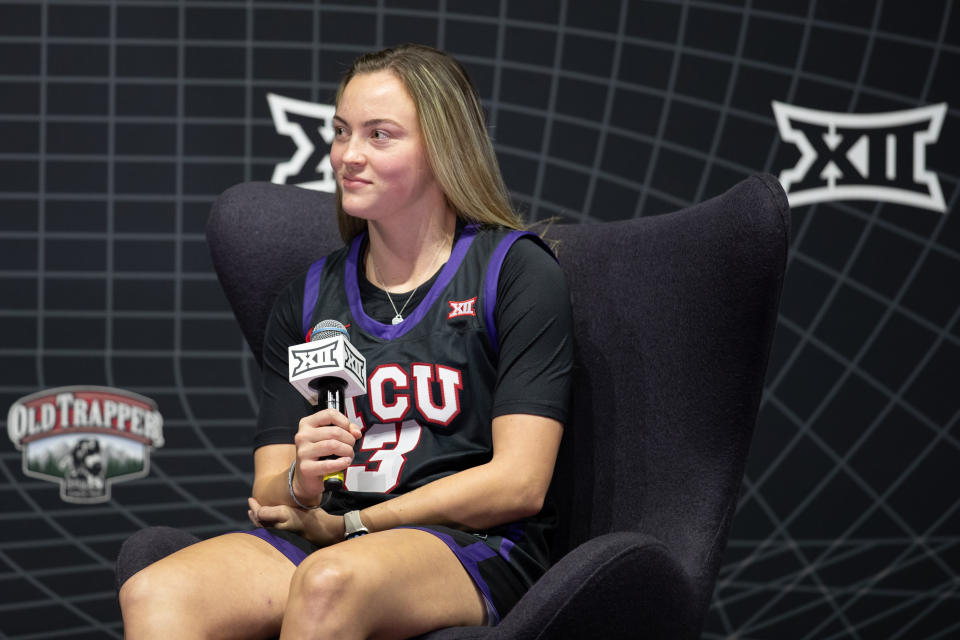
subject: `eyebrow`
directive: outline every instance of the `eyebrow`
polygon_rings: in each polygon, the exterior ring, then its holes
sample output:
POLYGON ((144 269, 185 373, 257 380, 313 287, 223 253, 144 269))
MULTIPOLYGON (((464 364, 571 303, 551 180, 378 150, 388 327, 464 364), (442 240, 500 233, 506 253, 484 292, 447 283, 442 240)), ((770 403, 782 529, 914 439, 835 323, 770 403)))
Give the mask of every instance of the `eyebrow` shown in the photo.
MULTIPOLYGON (((365 128, 386 124, 390 124, 398 127, 402 129, 404 127, 392 119, 386 118, 376 118, 362 122, 361 126, 365 128)), ((335 114, 332 119, 343 124, 349 126, 346 120, 335 114)))

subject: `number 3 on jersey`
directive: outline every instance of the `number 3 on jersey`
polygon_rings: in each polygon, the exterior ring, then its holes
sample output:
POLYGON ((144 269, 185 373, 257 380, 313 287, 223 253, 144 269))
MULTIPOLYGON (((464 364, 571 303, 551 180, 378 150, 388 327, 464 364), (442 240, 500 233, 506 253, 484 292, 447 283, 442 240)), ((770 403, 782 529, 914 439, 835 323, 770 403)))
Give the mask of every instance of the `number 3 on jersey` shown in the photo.
POLYGON ((373 424, 366 432, 361 443, 361 451, 375 451, 365 465, 354 465, 347 468, 345 482, 347 490, 352 491, 387 493, 391 491, 397 486, 401 472, 406 461, 406 454, 415 449, 421 437, 422 427, 414 420, 405 420, 401 423, 373 424))

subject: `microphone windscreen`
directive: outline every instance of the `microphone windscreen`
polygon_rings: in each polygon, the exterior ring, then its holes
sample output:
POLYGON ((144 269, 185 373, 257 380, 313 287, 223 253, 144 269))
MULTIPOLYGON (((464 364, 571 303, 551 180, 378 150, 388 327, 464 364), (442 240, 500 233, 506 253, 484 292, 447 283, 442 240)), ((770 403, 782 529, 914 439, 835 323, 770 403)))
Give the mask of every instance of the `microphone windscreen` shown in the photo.
POLYGON ((320 322, 312 328, 309 339, 310 342, 342 335, 349 341, 349 333, 343 324, 336 320, 328 319, 320 322))

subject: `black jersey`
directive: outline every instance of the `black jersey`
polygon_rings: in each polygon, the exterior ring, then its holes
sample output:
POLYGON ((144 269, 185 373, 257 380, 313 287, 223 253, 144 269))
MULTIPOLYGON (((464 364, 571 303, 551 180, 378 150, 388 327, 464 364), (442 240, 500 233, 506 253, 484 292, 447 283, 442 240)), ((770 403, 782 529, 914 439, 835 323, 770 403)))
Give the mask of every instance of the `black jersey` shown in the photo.
MULTIPOLYGON (((351 245, 320 260, 309 268, 304 285, 303 325, 305 340, 315 324, 328 318, 339 321, 349 330, 351 342, 367 359, 368 394, 348 400, 348 415, 364 432, 355 449, 355 459, 344 475, 347 491, 331 497, 329 509, 333 514, 362 508, 416 488, 444 476, 490 461, 492 454, 493 391, 497 381, 498 335, 494 320, 499 272, 508 250, 525 232, 506 230, 483 230, 470 224, 461 230, 448 260, 412 313, 400 325, 384 324, 368 316, 361 301, 358 264, 362 259, 363 235, 356 237, 351 245)), ((544 532, 552 525, 553 511, 549 507, 536 517, 477 534, 490 546, 534 580, 547 564, 544 532)))

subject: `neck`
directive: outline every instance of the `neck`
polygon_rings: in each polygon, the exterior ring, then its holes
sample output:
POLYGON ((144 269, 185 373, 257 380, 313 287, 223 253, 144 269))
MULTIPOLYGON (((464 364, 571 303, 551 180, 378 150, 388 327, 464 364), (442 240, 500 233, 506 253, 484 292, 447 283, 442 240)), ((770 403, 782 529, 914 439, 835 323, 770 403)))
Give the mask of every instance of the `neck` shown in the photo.
POLYGON ((452 240, 455 234, 456 224, 456 215, 447 210, 441 215, 421 219, 415 222, 391 220, 392 225, 373 221, 368 225, 369 243, 366 259, 367 273, 375 276, 377 285, 392 293, 409 291, 430 279, 440 265, 447 261, 452 249, 452 240))

